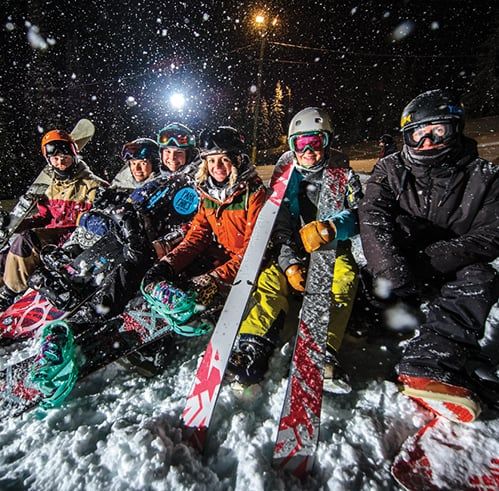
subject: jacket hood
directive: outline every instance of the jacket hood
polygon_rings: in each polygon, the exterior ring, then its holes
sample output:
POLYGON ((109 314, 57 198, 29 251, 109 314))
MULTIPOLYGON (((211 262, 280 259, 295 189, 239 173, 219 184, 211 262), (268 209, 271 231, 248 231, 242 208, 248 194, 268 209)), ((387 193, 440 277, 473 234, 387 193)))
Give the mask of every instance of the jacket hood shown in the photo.
POLYGON ((113 189, 119 189, 132 190, 141 187, 148 182, 156 178, 159 175, 155 172, 152 172, 148 178, 143 181, 139 182, 135 180, 131 172, 130 167, 127 162, 122 168, 116 175, 112 181, 110 187, 113 189))

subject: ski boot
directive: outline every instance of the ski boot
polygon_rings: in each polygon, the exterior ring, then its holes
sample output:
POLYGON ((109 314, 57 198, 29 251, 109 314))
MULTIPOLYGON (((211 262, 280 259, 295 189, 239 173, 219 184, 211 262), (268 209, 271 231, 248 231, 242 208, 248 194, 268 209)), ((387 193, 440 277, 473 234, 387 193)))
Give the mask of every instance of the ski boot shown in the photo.
POLYGON ((267 339, 261 336, 243 334, 240 336, 237 349, 232 354, 229 360, 227 368, 227 378, 230 383, 236 381, 243 385, 247 386, 261 382, 264 378, 264 376, 268 369, 269 360, 276 346, 267 339))
POLYGON ((324 373, 323 390, 325 393, 336 394, 345 394, 350 393, 352 389, 350 383, 349 376, 341 366, 339 362, 335 351, 328 349, 325 358, 324 373))

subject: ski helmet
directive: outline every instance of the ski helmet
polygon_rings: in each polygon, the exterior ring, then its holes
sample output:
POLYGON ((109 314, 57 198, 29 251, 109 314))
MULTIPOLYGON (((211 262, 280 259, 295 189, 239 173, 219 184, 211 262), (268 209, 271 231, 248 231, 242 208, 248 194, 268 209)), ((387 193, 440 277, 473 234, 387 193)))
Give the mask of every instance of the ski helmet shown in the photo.
POLYGON ((238 156, 245 153, 245 140, 243 135, 235 128, 228 126, 220 126, 213 130, 204 130, 200 136, 200 149, 202 158, 215 154, 230 154, 236 156, 238 156))
POLYGON ((379 144, 386 145, 391 145, 395 144, 394 138, 389 134, 387 133, 385 134, 383 134, 379 139, 379 144))
POLYGON ((157 142, 160 148, 164 148, 169 146, 173 146, 181 148, 196 147, 196 141, 194 133, 186 126, 180 123, 175 122, 170 124, 169 124, 158 133, 157 142))
POLYGON ((64 131, 55 129, 57 130, 49 130, 42 138, 41 143, 41 148, 42 154, 48 162, 50 157, 59 153, 70 155, 75 158, 77 157, 78 149, 74 140, 70 134, 64 131))
POLYGON ((448 90, 437 89, 422 93, 412 100, 404 109, 402 113, 400 126, 402 131, 406 131, 424 123, 434 123, 450 121, 456 122, 458 132, 462 133, 464 126, 464 109, 457 96, 448 90))
POLYGON ((288 131, 288 139, 297 134, 317 132, 331 134, 333 130, 330 116, 326 110, 316 107, 307 107, 296 114, 291 120, 288 131))
POLYGON ((127 162, 134 159, 143 160, 150 160, 153 167, 159 163, 159 146, 155 141, 149 138, 139 138, 125 144, 122 149, 121 156, 124 161, 127 162))

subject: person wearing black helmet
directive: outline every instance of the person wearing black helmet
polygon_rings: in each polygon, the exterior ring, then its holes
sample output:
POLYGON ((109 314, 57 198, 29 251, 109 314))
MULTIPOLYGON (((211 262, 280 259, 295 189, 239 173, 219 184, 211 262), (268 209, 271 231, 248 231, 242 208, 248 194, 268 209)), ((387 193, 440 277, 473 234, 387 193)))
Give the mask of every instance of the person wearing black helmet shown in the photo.
POLYGON ((380 149, 379 156, 380 159, 392 154, 398 151, 397 146, 393 137, 390 134, 386 133, 379 138, 378 145, 380 149))
POLYGON ((177 282, 188 279, 187 288, 194 290, 206 306, 210 305, 218 294, 225 295, 236 276, 258 215, 266 198, 266 191, 245 151, 244 137, 234 128, 227 126, 221 126, 213 130, 206 130, 201 133, 199 141, 202 161, 196 175, 196 183, 201 199, 199 210, 192 220, 189 230, 181 243, 165 256, 145 276, 143 282, 147 290, 148 286, 162 281, 177 282))
POLYGON ((414 309, 418 333, 408 344, 397 368, 403 393, 440 415, 457 422, 470 422, 476 418, 484 401, 496 404, 499 396, 499 383, 490 363, 482 353, 479 342, 483 338, 486 319, 499 294, 499 275, 489 263, 499 255, 499 167, 479 157, 476 142, 464 135, 464 109, 455 95, 445 90, 431 90, 416 97, 402 111, 401 126, 404 143, 402 150, 381 160, 377 165, 367 184, 365 197, 359 209, 361 237, 368 268, 375 281, 389 285, 380 301, 387 307, 402 302, 418 308, 421 298, 428 297, 430 301, 424 314, 414 309), (436 294, 428 285, 440 288, 436 294))

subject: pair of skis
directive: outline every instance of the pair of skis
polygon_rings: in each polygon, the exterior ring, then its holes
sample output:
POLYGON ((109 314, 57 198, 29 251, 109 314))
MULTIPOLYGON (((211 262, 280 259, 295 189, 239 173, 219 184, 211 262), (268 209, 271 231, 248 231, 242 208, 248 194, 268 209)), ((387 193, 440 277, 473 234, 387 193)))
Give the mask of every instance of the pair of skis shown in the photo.
MULTIPOLYGON (((274 451, 274 462, 276 466, 292 471, 295 475, 302 476, 312 468, 319 433, 326 340, 331 298, 331 287, 336 251, 332 248, 312 253, 302 310, 287 390, 274 451)), ((221 387, 224 374, 244 312, 240 305, 246 305, 250 296, 280 207, 293 171, 292 159, 286 163, 276 167, 270 183, 272 193, 261 211, 235 281, 197 372, 194 384, 188 396, 182 419, 187 439, 199 450, 203 450, 207 433, 221 387)), ((318 219, 326 219, 331 212, 343 206, 346 190, 348 169, 327 169, 324 175, 318 207, 318 219)))

